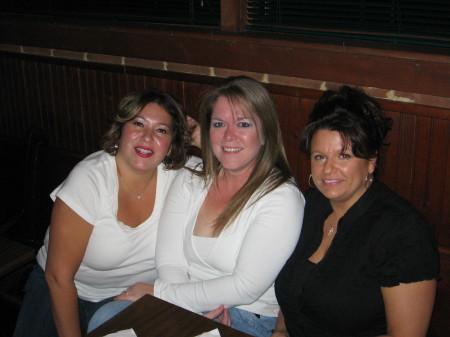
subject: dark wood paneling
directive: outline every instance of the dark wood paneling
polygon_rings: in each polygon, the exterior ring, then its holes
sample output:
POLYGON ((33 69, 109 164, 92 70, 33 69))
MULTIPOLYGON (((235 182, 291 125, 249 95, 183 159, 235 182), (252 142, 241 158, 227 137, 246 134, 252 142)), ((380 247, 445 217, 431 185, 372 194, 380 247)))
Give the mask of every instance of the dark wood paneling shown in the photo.
MULTIPOLYGON (((0 43, 103 54, 223 68, 312 79, 320 81, 342 83, 444 97, 448 97, 450 70, 449 48, 437 48, 385 43, 380 43, 339 38, 325 39, 318 36, 306 37, 299 34, 292 36, 288 34, 252 33, 233 34, 222 32, 218 29, 198 29, 180 28, 157 25, 148 25, 144 28, 111 26, 91 23, 48 22, 26 18, 0 18, 0 43)), ((237 4, 239 0, 232 0, 237 4)))
MULTIPOLYGON (((184 75, 154 71, 101 66, 97 70, 94 66, 68 61, 64 62, 40 58, 34 58, 5 53, 0 55, 0 107, 0 135, 21 141, 32 126, 44 129, 50 146, 77 153, 87 154, 98 149, 98 141, 108 122, 116 110, 119 101, 126 93, 152 86, 169 92, 178 98, 190 115, 198 117, 197 105, 199 96, 218 80, 207 77, 184 75)), ((389 136, 390 144, 379 172, 380 179, 401 195, 410 200, 425 216, 435 232, 442 255, 442 275, 444 280, 440 282, 435 318, 438 337, 450 336, 443 328, 442 318, 450 315, 448 300, 450 296, 450 257, 444 254, 450 253, 450 225, 449 221, 450 181, 449 171, 450 161, 450 121, 448 110, 419 106, 411 104, 380 101, 394 122, 393 129, 389 136)), ((308 160, 299 150, 299 138, 301 131, 314 104, 321 93, 317 91, 272 85, 268 85, 277 107, 287 154, 294 173, 304 191, 307 187, 307 179, 310 173, 308 160)))

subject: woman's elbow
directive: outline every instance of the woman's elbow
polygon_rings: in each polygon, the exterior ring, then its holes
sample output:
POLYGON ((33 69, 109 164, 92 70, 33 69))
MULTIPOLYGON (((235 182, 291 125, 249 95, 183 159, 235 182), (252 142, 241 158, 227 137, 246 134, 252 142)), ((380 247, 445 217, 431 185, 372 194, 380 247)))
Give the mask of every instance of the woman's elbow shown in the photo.
POLYGON ((70 284, 74 284, 73 279, 73 277, 66 276, 62 273, 54 270, 50 268, 46 268, 45 273, 45 278, 49 288, 60 287, 70 284))

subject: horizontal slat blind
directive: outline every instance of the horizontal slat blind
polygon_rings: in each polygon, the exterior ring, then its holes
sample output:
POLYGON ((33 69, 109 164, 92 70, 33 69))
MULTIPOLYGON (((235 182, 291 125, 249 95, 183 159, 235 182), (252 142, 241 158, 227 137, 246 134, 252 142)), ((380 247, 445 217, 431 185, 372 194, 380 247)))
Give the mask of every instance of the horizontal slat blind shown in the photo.
POLYGON ((125 22, 162 23, 171 23, 176 24, 220 26, 220 0, 67 0, 63 1, 59 0, 18 0, 16 1, 7 1, 0 9, 0 11, 12 13, 34 14, 58 17, 88 18, 108 21, 125 22))
POLYGON ((450 0, 380 0, 376 1, 356 0, 351 1, 321 0, 248 0, 247 5, 248 30, 298 33, 331 36, 338 36, 420 44, 450 46, 450 0))

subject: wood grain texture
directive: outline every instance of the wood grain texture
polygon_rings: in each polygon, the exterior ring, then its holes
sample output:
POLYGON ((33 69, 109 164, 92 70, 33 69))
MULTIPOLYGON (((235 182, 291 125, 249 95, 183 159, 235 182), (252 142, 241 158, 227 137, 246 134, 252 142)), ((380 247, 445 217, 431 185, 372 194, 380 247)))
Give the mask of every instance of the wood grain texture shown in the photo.
MULTIPOLYGON (((30 127, 39 127, 45 131, 50 146, 63 150, 85 155, 98 150, 98 141, 117 108, 120 99, 127 93, 152 86, 167 91, 179 99, 188 114, 198 118, 197 106, 199 97, 219 79, 207 77, 102 65, 97 67, 80 63, 5 53, 0 53, 0 135, 19 141, 24 139, 30 127)), ((406 103, 379 101, 394 122, 393 128, 388 138, 390 145, 385 154, 383 164, 379 169, 379 178, 395 191, 407 199, 423 213, 436 235, 442 256, 442 278, 438 294, 436 324, 439 329, 441 317, 450 315, 449 307, 440 298, 449 298, 450 255, 450 111, 439 108, 422 106, 406 103)), ((320 96, 321 92, 271 84, 266 86, 272 94, 277 107, 284 142, 289 161, 295 176, 304 191, 307 187, 307 179, 310 173, 308 159, 299 150, 299 137, 314 104, 320 96)), ((439 337, 450 336, 448 331, 439 330, 439 337)))

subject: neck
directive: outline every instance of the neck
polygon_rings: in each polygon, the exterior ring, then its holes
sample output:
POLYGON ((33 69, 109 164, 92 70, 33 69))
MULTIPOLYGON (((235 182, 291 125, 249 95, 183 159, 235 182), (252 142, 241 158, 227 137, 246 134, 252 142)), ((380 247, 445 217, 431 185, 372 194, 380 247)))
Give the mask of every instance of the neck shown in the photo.
POLYGON ((346 207, 341 205, 334 205, 333 203, 331 204, 332 208, 332 214, 339 219, 343 216, 344 216, 346 212, 347 212, 350 207, 346 207))
POLYGON ((124 180, 127 185, 133 189, 137 190, 142 189, 142 186, 147 186, 156 178, 157 174, 157 167, 153 169, 144 171, 131 168, 122 161, 120 157, 116 157, 116 165, 118 176, 120 179, 124 180))
POLYGON ((218 185, 226 187, 228 190, 232 190, 236 191, 238 190, 247 182, 250 175, 252 171, 250 170, 244 171, 246 172, 235 173, 231 171, 222 168, 219 172, 218 176, 217 177, 217 183, 218 185))

